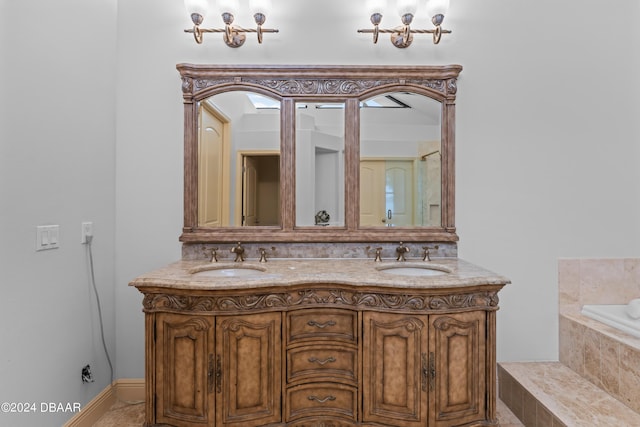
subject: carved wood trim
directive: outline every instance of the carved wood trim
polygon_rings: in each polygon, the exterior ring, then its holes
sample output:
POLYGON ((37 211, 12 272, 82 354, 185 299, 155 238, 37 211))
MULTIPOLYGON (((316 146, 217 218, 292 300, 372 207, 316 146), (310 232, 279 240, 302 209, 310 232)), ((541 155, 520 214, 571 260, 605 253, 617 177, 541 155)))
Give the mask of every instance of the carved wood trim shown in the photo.
POLYGON ((185 100, 204 97, 215 88, 236 85, 256 86, 281 96, 338 95, 361 96, 372 89, 386 86, 409 85, 420 87, 438 94, 443 98, 454 99, 457 91, 457 77, 462 69, 460 65, 436 66, 325 66, 212 65, 178 64, 177 68, 182 77, 182 89, 185 100))
POLYGON ((145 293, 143 307, 145 312, 172 311, 170 312, 233 313, 249 311, 299 308, 307 306, 337 306, 356 309, 369 309, 398 310, 421 313, 438 312, 466 309, 496 310, 499 302, 497 291, 485 291, 448 295, 424 295, 405 293, 375 292, 367 291, 361 292, 339 288, 325 289, 306 288, 293 291, 256 293, 249 295, 227 295, 215 296, 179 295, 168 293, 145 293))

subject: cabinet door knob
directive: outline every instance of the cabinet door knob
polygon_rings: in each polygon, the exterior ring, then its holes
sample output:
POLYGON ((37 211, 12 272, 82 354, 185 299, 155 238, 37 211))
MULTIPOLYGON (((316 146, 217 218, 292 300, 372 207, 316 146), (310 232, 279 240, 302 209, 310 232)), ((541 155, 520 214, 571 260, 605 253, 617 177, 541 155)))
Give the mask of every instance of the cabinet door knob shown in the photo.
POLYGON ((208 363, 207 377, 208 391, 210 394, 213 390, 214 380, 214 358, 213 354, 209 354, 208 363))
POLYGON ((218 354, 216 358, 215 380, 216 384, 216 391, 217 393, 221 393, 222 381, 222 367, 221 356, 218 354))
POLYGON ((433 352, 429 352, 428 361, 426 353, 422 353, 421 380, 422 391, 426 391, 427 383, 429 384, 429 390, 433 392, 435 385, 436 372, 435 363, 435 356, 433 352))
POLYGON ((429 387, 432 392, 434 389, 436 375, 435 358, 434 352, 430 352, 429 357, 429 387))

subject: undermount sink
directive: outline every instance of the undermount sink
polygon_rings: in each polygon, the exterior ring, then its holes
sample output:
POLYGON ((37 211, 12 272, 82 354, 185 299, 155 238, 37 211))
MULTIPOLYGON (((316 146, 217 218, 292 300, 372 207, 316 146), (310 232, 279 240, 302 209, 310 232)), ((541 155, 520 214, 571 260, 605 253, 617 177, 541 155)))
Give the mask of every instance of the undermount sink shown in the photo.
POLYGON ((216 267, 218 266, 193 272, 191 276, 200 277, 253 277, 265 275, 266 271, 262 269, 250 267, 216 267))
POLYGON ((438 268, 431 266, 386 266, 377 269, 384 273, 396 275, 411 276, 436 276, 448 274, 450 272, 442 268, 438 268))

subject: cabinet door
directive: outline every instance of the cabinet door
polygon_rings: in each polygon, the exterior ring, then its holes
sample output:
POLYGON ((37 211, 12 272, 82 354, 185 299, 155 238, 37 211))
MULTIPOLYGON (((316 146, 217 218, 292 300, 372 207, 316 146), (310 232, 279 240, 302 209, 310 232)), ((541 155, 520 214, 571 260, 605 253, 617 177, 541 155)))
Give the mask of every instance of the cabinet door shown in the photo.
POLYGON ((363 421, 379 423, 392 426, 424 426, 427 418, 427 386, 423 362, 426 358, 427 336, 427 317, 398 314, 366 312, 363 316, 364 321, 363 352, 363 421))
POLYGON ((217 317, 216 330, 216 363, 219 367, 216 382, 216 418, 218 426, 240 426, 245 427, 260 426, 281 421, 281 313, 265 313, 249 315, 217 317))
POLYGON ((213 406, 211 396, 213 396, 213 348, 214 331, 212 318, 161 313, 156 316, 156 385, 155 389, 156 407, 156 423, 179 427, 184 426, 209 425, 213 419, 213 406))
POLYGON ((453 419, 457 425, 484 419, 486 412, 485 370, 486 350, 486 315, 484 311, 430 316, 429 346, 430 350, 430 391, 432 395, 430 401, 433 406, 430 407, 431 421, 429 425, 436 426, 450 426, 453 419))

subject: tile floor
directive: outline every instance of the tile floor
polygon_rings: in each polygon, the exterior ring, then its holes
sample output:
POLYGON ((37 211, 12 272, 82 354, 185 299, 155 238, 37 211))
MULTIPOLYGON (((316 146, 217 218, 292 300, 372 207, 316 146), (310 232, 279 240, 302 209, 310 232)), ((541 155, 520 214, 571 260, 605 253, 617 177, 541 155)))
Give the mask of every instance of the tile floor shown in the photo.
MULTIPOLYGON (((144 404, 127 404, 122 402, 118 402, 92 427, 142 427, 144 420, 144 404)), ((499 422, 501 427, 523 427, 523 425, 517 418, 506 406, 502 401, 498 400, 497 405, 497 410, 499 422)))

